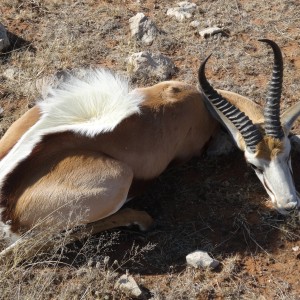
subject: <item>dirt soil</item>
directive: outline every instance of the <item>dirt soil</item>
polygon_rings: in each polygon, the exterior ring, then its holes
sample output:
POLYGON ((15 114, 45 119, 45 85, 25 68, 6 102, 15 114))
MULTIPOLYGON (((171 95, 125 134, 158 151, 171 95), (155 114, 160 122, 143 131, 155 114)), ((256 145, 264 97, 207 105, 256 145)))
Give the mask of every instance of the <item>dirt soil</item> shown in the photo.
MULTIPOLYGON (((133 86, 145 86, 159 82, 160 78, 150 77, 145 78, 127 72, 126 59, 132 53, 146 50, 154 52, 160 51, 175 63, 177 71, 171 79, 180 80, 197 85, 197 70, 200 63, 210 52, 213 56, 207 67, 207 76, 215 87, 233 91, 242 94, 263 105, 272 66, 272 53, 265 45, 258 42, 258 38, 271 38, 282 47, 285 66, 282 111, 300 99, 300 2, 296 0, 234 1, 226 0, 192 1, 198 7, 192 18, 180 22, 166 15, 167 8, 175 6, 173 1, 150 0, 130 1, 75 1, 1 0, 0 20, 6 27, 13 42, 12 47, 0 56, 0 105, 4 111, 1 117, 1 136, 6 131, 10 124, 32 105, 38 97, 40 80, 62 69, 104 66, 130 76, 133 86), (131 38, 128 19, 141 11, 153 20, 162 33, 149 47, 131 38), (198 30, 213 25, 218 25, 226 29, 227 35, 220 34, 206 39, 200 37, 198 30), (200 24, 198 29, 193 28, 189 25, 192 20, 198 20, 200 24), (7 70, 13 70, 13 75, 7 76, 7 70)), ((122 260, 125 253, 129 253, 133 245, 143 247, 149 243, 155 244, 154 249, 144 254, 139 263, 131 261, 123 265, 121 273, 128 269, 145 291, 146 299, 235 299, 300 299, 300 228, 297 216, 280 216, 273 208, 264 189, 251 169, 246 165, 242 153, 236 150, 229 154, 218 157, 210 157, 206 155, 183 166, 170 169, 153 183, 144 195, 133 200, 127 206, 144 209, 156 219, 156 227, 146 234, 130 228, 121 230, 118 243, 112 246, 106 254, 113 259, 122 260), (213 271, 195 270, 186 266, 185 255, 197 249, 204 249, 221 262, 220 268, 213 271)), ((90 259, 85 255, 74 257, 74 252, 83 245, 79 243, 70 247, 70 253, 63 260, 78 269, 90 259)), ((300 166, 299 151, 292 154, 295 183, 300 191, 300 166)), ((68 284, 68 278, 59 283, 53 283, 53 291, 41 299, 59 299, 57 295, 68 284)), ((113 299, 109 290, 102 298, 95 293, 90 297, 79 292, 81 299, 113 299)), ((36 268, 34 272, 46 272, 48 266, 36 268)), ((299 121, 294 128, 294 133, 300 133, 299 121)), ((63 273, 68 271, 62 265, 57 273, 63 273)), ((115 298, 126 299, 126 294, 115 298)))

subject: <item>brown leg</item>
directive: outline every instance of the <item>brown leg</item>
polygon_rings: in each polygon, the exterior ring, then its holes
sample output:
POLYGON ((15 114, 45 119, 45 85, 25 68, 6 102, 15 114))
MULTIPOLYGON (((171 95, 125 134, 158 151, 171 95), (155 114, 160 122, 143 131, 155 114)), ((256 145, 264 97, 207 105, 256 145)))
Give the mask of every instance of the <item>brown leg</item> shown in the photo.
MULTIPOLYGON (((92 235, 111 229, 119 227, 135 225, 139 226, 140 230, 145 231, 150 229, 154 222, 153 218, 145 211, 139 211, 129 208, 123 208, 112 215, 94 222, 85 225, 79 228, 71 229, 71 232, 68 232, 68 243, 74 242, 82 238, 85 234, 92 235)), ((48 249, 53 246, 53 241, 47 244, 44 249, 48 249)))
POLYGON ((39 230, 50 226, 58 232, 62 232, 75 226, 92 223, 115 214, 125 204, 132 179, 133 173, 130 167, 120 161, 115 160, 100 153, 96 153, 88 151, 72 150, 61 158, 59 152, 49 164, 45 174, 36 167, 32 166, 32 171, 36 178, 32 185, 29 179, 24 179, 25 184, 16 204, 15 215, 18 219, 19 223, 22 228, 29 229, 33 227, 40 223, 39 230))
POLYGON ((83 230, 79 230, 79 232, 74 232, 74 234, 71 234, 73 240, 74 235, 74 240, 78 239, 84 233, 95 234, 106 230, 124 226, 137 225, 139 226, 140 230, 145 231, 151 228, 151 225, 153 225, 153 220, 151 216, 147 212, 143 211, 139 211, 129 208, 125 208, 120 210, 114 214, 103 219, 90 223, 85 226, 83 230))
MULTIPOLYGON (((140 230, 145 231, 151 228, 153 221, 152 217, 148 213, 144 211, 139 211, 129 208, 125 208, 120 210, 114 214, 105 218, 88 224, 83 227, 76 230, 69 232, 68 243, 77 241, 79 239, 85 234, 95 234, 106 230, 124 226, 137 225, 139 226, 140 230)), ((55 243, 55 239, 54 239, 43 245, 37 244, 36 247, 32 247, 27 251, 25 257, 23 254, 21 258, 25 259, 35 254, 37 249, 45 251, 51 249, 55 243)), ((0 252, 0 260, 15 252, 20 244, 21 244, 24 238, 22 238, 9 247, 0 252)))

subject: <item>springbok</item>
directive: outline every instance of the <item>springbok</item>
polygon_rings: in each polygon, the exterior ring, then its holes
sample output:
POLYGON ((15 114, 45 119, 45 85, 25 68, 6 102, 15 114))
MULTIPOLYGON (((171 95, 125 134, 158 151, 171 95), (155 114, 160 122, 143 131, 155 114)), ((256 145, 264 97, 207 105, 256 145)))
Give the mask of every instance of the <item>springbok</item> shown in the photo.
POLYGON ((202 64, 199 70, 199 80, 202 93, 190 85, 175 81, 162 82, 151 87, 141 88, 131 91, 127 81, 105 70, 90 71, 81 80, 72 76, 55 88, 50 87, 46 98, 28 111, 10 127, 0 142, 0 151, 1 229, 8 244, 16 243, 22 233, 34 227, 39 221, 44 220, 44 227, 58 223, 61 231, 73 225, 77 214, 86 211, 81 223, 91 227, 93 233, 119 226, 138 224, 142 230, 146 230, 152 224, 152 219, 146 212, 129 209, 120 209, 128 199, 134 196, 140 181, 147 181, 160 175, 171 162, 183 162, 203 152, 204 147, 219 129, 219 122, 225 126, 265 187, 277 209, 283 213, 296 207, 299 202, 292 177, 290 154, 290 145, 288 134, 300 111, 300 102, 287 110, 280 118, 279 111, 283 67, 281 51, 275 43, 269 40, 262 40, 273 48, 275 59, 274 68, 265 110, 250 100, 232 92, 214 90, 205 78, 205 67, 208 57, 202 64))

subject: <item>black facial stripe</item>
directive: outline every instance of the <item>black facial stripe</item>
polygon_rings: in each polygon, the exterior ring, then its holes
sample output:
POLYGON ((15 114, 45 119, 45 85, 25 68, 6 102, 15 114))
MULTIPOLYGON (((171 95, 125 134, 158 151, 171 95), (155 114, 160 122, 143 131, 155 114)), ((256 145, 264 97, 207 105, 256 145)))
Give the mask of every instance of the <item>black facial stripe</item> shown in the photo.
POLYGON ((293 173, 291 160, 291 156, 290 154, 288 161, 288 166, 290 171, 292 175, 292 179, 293 177, 293 173))
POLYGON ((270 195, 271 193, 274 197, 274 195, 272 191, 269 187, 266 181, 264 175, 263 178, 263 182, 266 189, 266 190, 270 192, 270 195))

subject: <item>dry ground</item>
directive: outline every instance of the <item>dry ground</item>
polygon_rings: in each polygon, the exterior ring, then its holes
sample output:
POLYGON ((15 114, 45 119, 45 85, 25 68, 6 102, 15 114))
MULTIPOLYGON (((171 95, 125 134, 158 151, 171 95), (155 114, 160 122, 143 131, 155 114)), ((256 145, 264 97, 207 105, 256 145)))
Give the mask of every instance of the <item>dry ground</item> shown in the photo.
MULTIPOLYGON (((127 269, 145 289, 145 298, 160 299, 300 299, 300 251, 293 247, 300 246, 300 231, 299 222, 295 216, 284 218, 271 209, 265 192, 256 177, 246 165, 241 154, 237 150, 230 155, 213 159, 205 156, 182 167, 170 170, 158 179, 145 195, 133 201, 130 206, 146 209, 157 221, 157 227, 147 234, 126 230, 118 234, 112 232, 61 248, 52 254, 40 255, 31 261, 21 261, 23 248, 16 257, 14 267, 3 261, 0 268, 0 299, 128 299, 113 288, 115 278, 127 269), (185 255, 198 248, 207 250, 223 264, 215 271, 205 271, 190 269, 185 266, 185 255)), ((15 0, 0 0, 0 21, 8 28, 13 45, 8 51, 0 56, 0 92, 0 106, 5 110, 1 117, 1 136, 13 121, 30 107, 38 97, 41 79, 63 69, 94 66, 105 66, 131 76, 133 86, 151 85, 159 80, 153 77, 142 78, 126 72, 126 58, 132 53, 144 50, 159 51, 173 60, 178 70, 172 78, 196 84, 198 63, 207 55, 213 51, 213 56, 208 66, 208 75, 215 87, 231 90, 248 96, 258 103, 263 104, 272 64, 272 55, 266 46, 257 42, 258 38, 266 37, 274 40, 282 47, 285 62, 284 85, 282 104, 283 109, 300 99, 300 4, 298 0, 233 0, 192 1, 199 6, 192 19, 180 23, 166 16, 166 9, 173 5, 173 1, 151 0, 130 1, 112 0, 103 1, 15 0), (142 12, 151 18, 164 33, 150 46, 146 46, 130 38, 128 19, 138 12, 142 12), (215 24, 225 27, 229 31, 229 36, 217 36, 204 40, 189 24, 193 19, 201 21, 200 29, 215 24)), ((293 158, 296 184, 300 190, 300 176, 299 153, 294 153, 293 158)), ((300 133, 297 124, 294 131, 300 133)))

